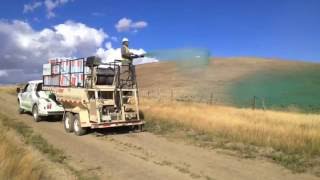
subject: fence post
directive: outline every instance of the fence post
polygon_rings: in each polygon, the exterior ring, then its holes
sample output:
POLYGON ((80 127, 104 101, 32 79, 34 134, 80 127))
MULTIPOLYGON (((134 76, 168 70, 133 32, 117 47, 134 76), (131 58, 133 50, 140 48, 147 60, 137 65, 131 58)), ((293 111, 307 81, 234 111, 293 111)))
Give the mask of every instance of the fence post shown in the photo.
POLYGON ((256 106, 256 96, 253 96, 252 107, 253 110, 255 110, 256 106))
POLYGON ((171 101, 173 101, 173 89, 171 87, 171 101))
POLYGON ((158 101, 162 100, 161 99, 161 95, 160 88, 158 88, 158 101))
POLYGON ((264 111, 266 109, 265 104, 265 98, 262 99, 262 105, 264 111))

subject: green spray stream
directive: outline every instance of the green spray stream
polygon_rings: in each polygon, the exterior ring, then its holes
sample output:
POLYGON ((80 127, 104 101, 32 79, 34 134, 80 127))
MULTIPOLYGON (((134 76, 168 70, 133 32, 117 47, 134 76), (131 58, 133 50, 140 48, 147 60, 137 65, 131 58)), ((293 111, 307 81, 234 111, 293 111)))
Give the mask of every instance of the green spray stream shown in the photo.
POLYGON ((161 62, 175 62, 178 68, 182 68, 182 70, 188 70, 196 68, 206 68, 208 65, 210 61, 210 53, 208 50, 199 48, 179 48, 181 49, 161 50, 151 51, 146 54, 145 55, 145 56, 152 57, 157 59, 161 62))

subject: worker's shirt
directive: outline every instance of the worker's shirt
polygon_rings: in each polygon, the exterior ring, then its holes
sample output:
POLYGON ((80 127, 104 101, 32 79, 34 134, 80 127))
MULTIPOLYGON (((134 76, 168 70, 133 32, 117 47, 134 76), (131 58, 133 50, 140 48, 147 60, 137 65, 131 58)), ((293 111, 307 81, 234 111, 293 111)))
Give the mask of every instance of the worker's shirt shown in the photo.
POLYGON ((128 62, 132 62, 132 59, 131 54, 128 47, 126 45, 122 45, 121 52, 122 58, 123 60, 128 62))

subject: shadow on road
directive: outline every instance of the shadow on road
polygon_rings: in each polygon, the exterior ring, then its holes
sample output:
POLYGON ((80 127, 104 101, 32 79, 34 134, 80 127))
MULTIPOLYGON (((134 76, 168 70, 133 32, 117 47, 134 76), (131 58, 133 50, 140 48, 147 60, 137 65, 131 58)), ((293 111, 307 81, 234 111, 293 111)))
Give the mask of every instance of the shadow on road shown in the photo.
POLYGON ((140 132, 137 127, 114 127, 112 128, 98 129, 94 129, 90 130, 90 132, 89 133, 96 136, 101 136, 114 135, 118 135, 134 133, 140 132))

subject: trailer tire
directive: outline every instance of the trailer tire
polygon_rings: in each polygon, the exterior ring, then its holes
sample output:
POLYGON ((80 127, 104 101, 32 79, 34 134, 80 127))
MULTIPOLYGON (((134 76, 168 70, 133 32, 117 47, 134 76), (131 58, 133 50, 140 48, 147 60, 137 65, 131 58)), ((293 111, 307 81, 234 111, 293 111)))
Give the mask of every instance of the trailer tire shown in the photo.
POLYGON ((87 132, 88 128, 81 127, 81 124, 80 119, 78 114, 77 113, 74 117, 74 121, 73 126, 75 135, 80 136, 85 135, 87 132))
POLYGON ((73 125, 74 123, 74 115, 72 113, 68 112, 66 112, 63 118, 63 122, 65 131, 68 133, 70 133, 74 131, 73 125))
POLYGON ((32 109, 32 114, 35 122, 37 122, 41 121, 41 117, 39 115, 38 106, 35 104, 32 109))

